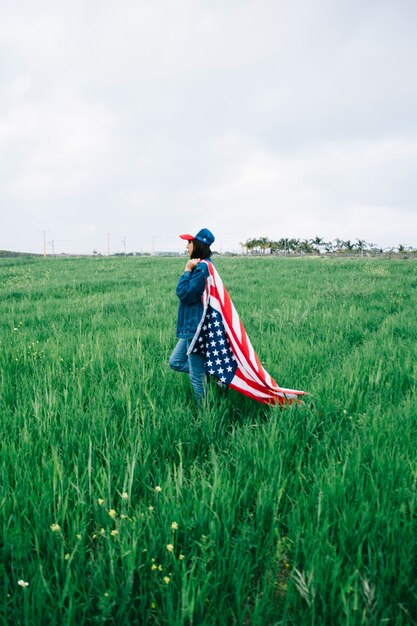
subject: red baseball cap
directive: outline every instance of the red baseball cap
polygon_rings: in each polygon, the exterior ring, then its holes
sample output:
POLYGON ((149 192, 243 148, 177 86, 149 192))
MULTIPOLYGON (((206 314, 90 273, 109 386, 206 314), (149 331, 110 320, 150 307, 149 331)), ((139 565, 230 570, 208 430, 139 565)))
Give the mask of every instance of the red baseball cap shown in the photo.
POLYGON ((185 234, 179 235, 180 238, 186 240, 191 241, 195 239, 209 246, 214 242, 215 238, 212 232, 208 228, 203 228, 194 236, 189 234, 185 234))

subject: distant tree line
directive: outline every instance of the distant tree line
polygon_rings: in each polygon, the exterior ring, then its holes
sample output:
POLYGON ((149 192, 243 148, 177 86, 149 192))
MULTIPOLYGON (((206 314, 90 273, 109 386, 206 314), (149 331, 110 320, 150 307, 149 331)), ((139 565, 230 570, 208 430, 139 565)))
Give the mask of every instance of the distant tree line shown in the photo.
POLYGON ((3 250, 0 250, 0 258, 6 258, 23 257, 42 256, 39 254, 37 255, 33 253, 19 252, 3 250))
POLYGON ((263 255, 270 254, 274 254, 287 256, 291 255, 322 254, 337 254, 360 255, 395 254, 417 253, 417 249, 401 244, 395 247, 381 248, 378 244, 366 242, 364 239, 358 239, 354 242, 337 238, 332 241, 326 241, 321 237, 317 236, 311 239, 287 238, 282 238, 278 240, 272 240, 267 237, 250 238, 245 241, 240 243, 244 254, 263 255))

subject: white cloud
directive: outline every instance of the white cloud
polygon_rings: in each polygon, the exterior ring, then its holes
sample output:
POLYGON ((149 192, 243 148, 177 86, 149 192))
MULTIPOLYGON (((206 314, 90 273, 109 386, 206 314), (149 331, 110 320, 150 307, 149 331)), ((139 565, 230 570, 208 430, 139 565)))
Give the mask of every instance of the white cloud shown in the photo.
MULTIPOLYGON (((284 236, 311 237, 316 234, 331 239, 338 237, 355 239, 364 237, 386 246, 406 238, 410 243, 417 238, 417 191, 410 185, 417 160, 417 141, 388 141, 374 144, 357 142, 325 146, 321 149, 290 156, 278 156, 262 153, 254 155, 245 165, 235 180, 217 188, 208 199, 206 207, 215 206, 220 214, 222 205, 238 227, 228 228, 228 238, 238 229, 242 238, 262 234, 277 238, 284 236), (406 198, 400 191, 404 183, 407 188, 406 198), (388 206, 384 204, 384 198, 391 198, 392 204, 388 206)), ((221 230, 221 218, 217 221, 221 230)))
POLYGON ((77 245, 82 230, 88 249, 111 230, 116 241, 128 232, 132 247, 149 247, 155 235, 162 247, 181 247, 176 232, 209 225, 230 248, 246 237, 261 233, 275 237, 285 231, 292 236, 363 237, 388 245, 407 238, 410 244, 417 245, 415 173, 416 166, 417 46, 414 29, 417 8, 411 0, 358 2, 247 0, 228 0, 197 3, 192 0, 82 2, 77 0, 67 5, 45 0, 41 3, 20 2, 8 5, 0 23, 0 39, 6 61, 0 77, 0 209, 3 213, 0 248, 36 246, 42 229, 46 228, 67 247, 77 245))

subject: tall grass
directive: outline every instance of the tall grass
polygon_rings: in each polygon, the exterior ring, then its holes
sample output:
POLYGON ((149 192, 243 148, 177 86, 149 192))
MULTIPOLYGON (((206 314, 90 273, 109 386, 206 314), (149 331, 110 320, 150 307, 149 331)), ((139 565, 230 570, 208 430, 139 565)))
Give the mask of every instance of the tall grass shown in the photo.
POLYGON ((198 624, 415 624, 417 612, 416 513, 417 450, 416 417, 417 263, 408 261, 275 259, 220 259, 216 262, 261 360, 280 385, 309 391, 305 404, 282 409, 262 406, 232 392, 224 394, 211 384, 207 407, 196 411, 188 378, 171 371, 166 363, 175 343, 176 281, 184 266, 183 259, 54 259, 1 261, 0 268, 0 620, 5 624, 198 624))

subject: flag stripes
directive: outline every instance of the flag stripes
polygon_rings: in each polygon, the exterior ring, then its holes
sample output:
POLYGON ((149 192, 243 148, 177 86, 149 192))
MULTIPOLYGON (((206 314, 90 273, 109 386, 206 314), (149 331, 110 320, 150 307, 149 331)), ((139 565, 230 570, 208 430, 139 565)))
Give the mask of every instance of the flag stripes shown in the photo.
POLYGON ((263 367, 255 351, 229 295, 215 267, 210 262, 206 262, 209 270, 209 276, 206 281, 206 287, 203 298, 204 313, 189 348, 189 352, 198 352, 204 356, 206 372, 215 377, 224 384, 235 390, 260 402, 270 404, 283 403, 290 403, 306 392, 279 387, 271 376, 263 367))

